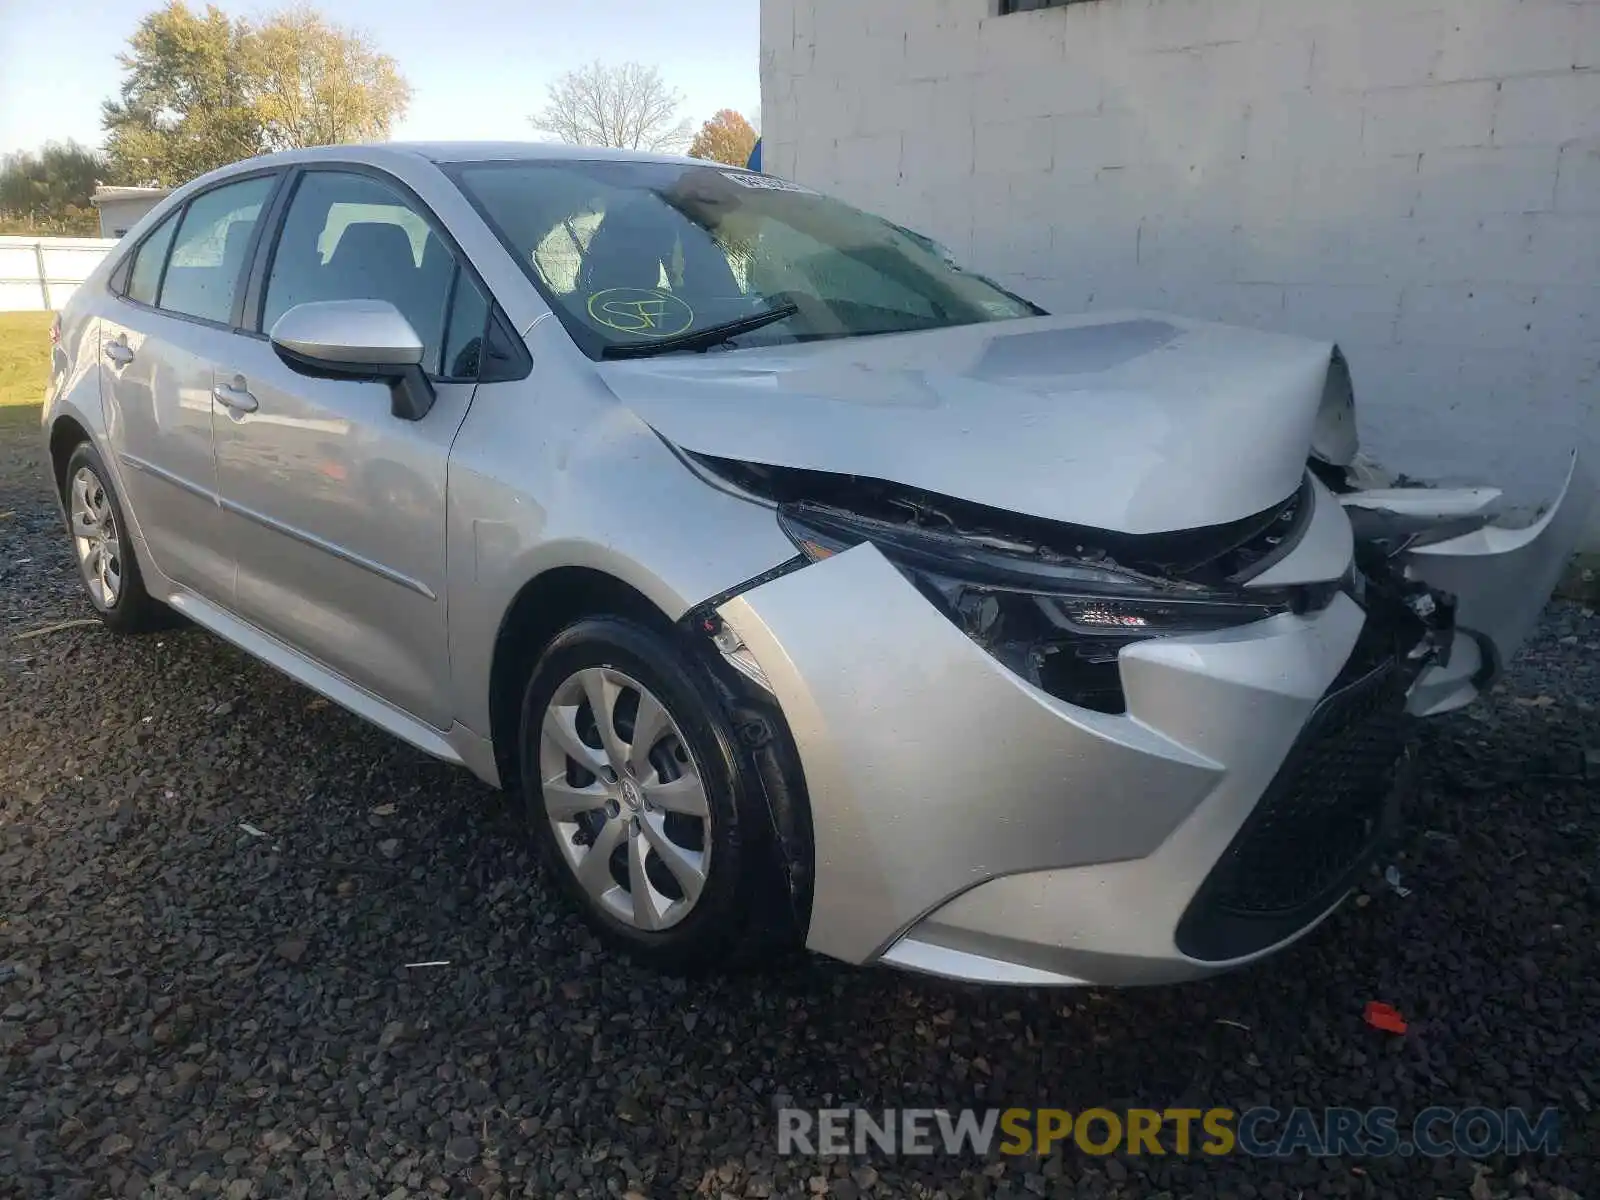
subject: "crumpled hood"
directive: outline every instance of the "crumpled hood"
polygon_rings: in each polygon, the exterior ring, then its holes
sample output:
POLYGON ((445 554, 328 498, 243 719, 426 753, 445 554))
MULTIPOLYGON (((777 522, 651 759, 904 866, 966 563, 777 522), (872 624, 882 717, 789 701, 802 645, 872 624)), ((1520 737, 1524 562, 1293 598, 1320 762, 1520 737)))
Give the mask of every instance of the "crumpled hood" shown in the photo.
POLYGON ((1158 315, 1133 313, 1015 320, 906 334, 601 363, 599 373, 623 403, 672 443, 688 451, 764 464, 868 476, 1063 522, 1137 535, 1225 523, 1262 511, 1292 494, 1302 479, 1332 355, 1331 344, 1158 315))

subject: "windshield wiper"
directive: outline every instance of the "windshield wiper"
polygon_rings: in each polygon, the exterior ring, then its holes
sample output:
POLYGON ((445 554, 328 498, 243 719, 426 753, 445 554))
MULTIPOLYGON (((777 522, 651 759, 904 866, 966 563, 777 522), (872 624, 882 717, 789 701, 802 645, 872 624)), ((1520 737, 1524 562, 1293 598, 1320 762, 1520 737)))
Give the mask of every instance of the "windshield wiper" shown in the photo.
POLYGON ((635 358, 682 350, 704 350, 746 333, 795 315, 799 307, 793 303, 784 303, 763 311, 699 329, 658 339, 605 346, 601 352, 601 357, 607 359, 635 358))

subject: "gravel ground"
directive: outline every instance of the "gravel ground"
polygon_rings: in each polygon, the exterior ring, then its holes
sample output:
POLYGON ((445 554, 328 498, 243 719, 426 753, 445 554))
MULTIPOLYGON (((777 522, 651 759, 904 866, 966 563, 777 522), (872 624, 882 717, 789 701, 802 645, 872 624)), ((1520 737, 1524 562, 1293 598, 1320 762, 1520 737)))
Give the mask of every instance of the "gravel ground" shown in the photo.
POLYGON ((1380 881, 1295 949, 1251 970, 1204 984, 1118 993, 975 990, 803 958, 772 974, 683 985, 611 960, 554 900, 507 805, 471 780, 393 741, 197 629, 119 640, 95 625, 26 633, 89 614, 33 458, 32 426, 11 424, 0 459, 0 1194, 34 1197, 469 1196, 870 1195, 1571 1197, 1593 1187, 1600 1134, 1600 960, 1597 937, 1600 766, 1583 760, 1600 742, 1600 617, 1559 605, 1490 706, 1433 725, 1399 857, 1407 897, 1380 881), (795 1160, 776 1155, 774 1107, 797 1106, 1390 1105, 1412 1115, 1425 1104, 1560 1107, 1566 1144, 1557 1158, 1260 1162, 1241 1159, 795 1160), (1361 1011, 1372 998, 1394 1003, 1411 1022, 1404 1038, 1369 1029, 1361 1011))

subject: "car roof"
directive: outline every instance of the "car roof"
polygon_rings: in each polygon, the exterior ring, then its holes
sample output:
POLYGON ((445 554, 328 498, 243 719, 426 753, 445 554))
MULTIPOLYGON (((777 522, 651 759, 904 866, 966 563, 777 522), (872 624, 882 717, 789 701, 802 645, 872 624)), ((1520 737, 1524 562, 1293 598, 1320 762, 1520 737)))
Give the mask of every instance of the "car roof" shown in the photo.
POLYGON ((154 212, 168 213, 193 195, 239 175, 262 170, 317 163, 365 165, 398 170, 420 161, 439 165, 475 162, 501 162, 618 161, 732 169, 708 160, 643 151, 543 142, 491 141, 418 141, 353 143, 279 151, 236 161, 212 170, 178 187, 154 212))
POLYGON ((186 201, 188 197, 237 175, 265 169, 312 163, 353 164, 399 168, 405 163, 423 161, 435 164, 478 162, 626 161, 702 167, 715 164, 710 161, 652 152, 543 142, 489 141, 418 141, 357 143, 294 149, 260 155, 221 166, 178 187, 163 205, 162 212, 186 201))
POLYGON ((688 159, 682 156, 644 151, 556 143, 501 141, 454 141, 443 142, 389 143, 397 149, 410 150, 435 162, 452 162, 498 160, 600 160, 704 164, 703 160, 688 159))
POLYGON ((681 156, 642 151, 542 142, 492 141, 393 141, 322 146, 272 153, 233 163, 220 169, 227 172, 288 163, 323 162, 367 162, 399 155, 419 157, 435 163, 494 161, 558 161, 603 160, 705 165, 705 161, 681 156))

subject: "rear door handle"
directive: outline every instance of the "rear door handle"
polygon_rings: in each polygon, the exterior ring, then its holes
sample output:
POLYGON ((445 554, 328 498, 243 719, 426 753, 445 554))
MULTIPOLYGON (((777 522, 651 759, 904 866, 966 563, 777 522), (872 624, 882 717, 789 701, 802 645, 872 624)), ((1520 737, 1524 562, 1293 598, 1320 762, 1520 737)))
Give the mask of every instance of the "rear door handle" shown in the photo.
POLYGON ((232 411, 243 413, 256 412, 259 406, 255 397, 242 386, 230 385, 215 385, 212 393, 215 400, 232 411))
POLYGON ((134 351, 123 341, 112 341, 105 346, 104 353, 111 362, 118 366, 125 366, 132 362, 134 357, 134 351))

